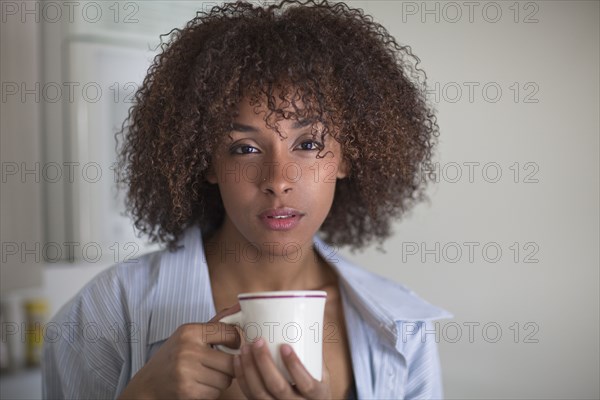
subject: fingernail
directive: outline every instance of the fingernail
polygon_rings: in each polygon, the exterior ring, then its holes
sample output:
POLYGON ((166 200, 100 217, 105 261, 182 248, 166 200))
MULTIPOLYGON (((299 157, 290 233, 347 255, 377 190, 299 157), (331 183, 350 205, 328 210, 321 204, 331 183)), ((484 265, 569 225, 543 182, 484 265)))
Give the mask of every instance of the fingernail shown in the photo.
POLYGON ((260 348, 264 345, 264 341, 263 338, 259 338, 254 344, 254 347, 258 349, 259 348, 260 348))
POLYGON ((287 345, 283 345, 281 350, 283 354, 283 355, 288 356, 292 353, 292 349, 291 346, 287 345))
POLYGON ((234 358, 234 366, 238 368, 241 366, 241 363, 239 355, 235 355, 234 358))

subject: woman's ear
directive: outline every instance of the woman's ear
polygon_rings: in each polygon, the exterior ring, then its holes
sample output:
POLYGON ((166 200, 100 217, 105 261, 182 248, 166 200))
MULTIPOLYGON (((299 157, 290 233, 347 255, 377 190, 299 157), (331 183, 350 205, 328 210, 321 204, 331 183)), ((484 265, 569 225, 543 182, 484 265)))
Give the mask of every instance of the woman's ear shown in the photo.
POLYGON ((212 164, 211 164, 208 169, 206 173, 206 181, 212 184, 218 184, 217 175, 212 164))
POLYGON ((348 161, 344 158, 338 166, 338 170, 337 175, 336 174, 337 179, 341 179, 345 178, 349 175, 350 169, 350 167, 348 161))

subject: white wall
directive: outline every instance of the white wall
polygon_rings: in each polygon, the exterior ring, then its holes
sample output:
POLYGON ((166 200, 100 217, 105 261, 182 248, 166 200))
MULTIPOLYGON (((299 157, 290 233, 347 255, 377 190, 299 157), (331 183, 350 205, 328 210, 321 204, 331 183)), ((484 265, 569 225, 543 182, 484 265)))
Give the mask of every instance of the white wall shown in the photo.
MULTIPOLYGON (((360 254, 343 253, 368 268, 409 286, 426 299, 454 313, 455 320, 440 322, 440 344, 446 396, 454 399, 505 398, 600 398, 598 383, 599 367, 599 155, 599 3, 550 1, 526 2, 427 2, 372 1, 353 2, 386 26, 401 43, 410 44, 427 72, 437 105, 441 132, 439 149, 440 183, 430 189, 431 203, 418 206, 413 214, 395 225, 395 236, 385 244, 386 255, 372 249, 360 254), (492 101, 498 86, 503 93, 496 103, 492 101), (471 243, 475 250, 471 261, 466 243, 471 243), (497 328, 501 328, 502 336, 493 342, 497 328), (474 327, 472 342, 469 338, 469 324, 474 327), (498 21, 492 23, 498 9, 502 11, 498 21), (502 175, 496 183, 492 183, 498 170, 502 175), (470 180, 468 166, 473 165, 474 173, 470 180), (469 86, 474 87, 473 98, 469 99, 469 86), (498 247, 503 253, 493 261, 498 247), (462 330, 462 337, 456 338, 457 327, 462 330), (456 87, 462 88, 462 95, 457 97, 456 87)), ((44 267, 45 286, 38 290, 49 297, 52 313, 105 265, 57 266, 44 267)), ((148 17, 133 25, 118 24, 118 28, 131 34, 146 34, 153 25, 148 17)), ((7 42, 3 30, 2 57, 4 62, 6 47, 18 50, 27 42, 23 37, 7 42)), ((3 197, 2 241, 7 230, 3 197)), ((6 158, 4 125, 2 161, 6 158)), ((55 109, 47 118, 60 120, 55 109)), ((147 11, 142 1, 138 3, 140 13, 147 11)), ((35 153, 35 139, 28 147, 35 153)), ((76 28, 84 35, 86 25, 76 28)), ((42 201, 34 195, 29 201, 42 201)))
POLYGON ((454 312, 455 320, 440 322, 440 344, 446 391, 448 398, 599 398, 599 165, 599 2, 519 2, 519 23, 514 23, 514 2, 495 2, 482 13, 486 3, 474 2, 473 23, 469 22, 468 8, 463 3, 374 1, 360 3, 401 42, 412 45, 432 83, 440 82, 438 109, 441 129, 439 152, 442 180, 431 192, 431 205, 421 205, 411 217, 395 226, 396 236, 385 245, 385 256, 372 250, 353 257, 369 268, 404 283, 435 304, 454 312), (481 87, 489 84, 488 100, 496 95, 492 88, 497 84, 502 90, 502 97, 495 103, 485 100, 481 87), (486 262, 481 249, 487 244, 490 258, 495 258, 495 245, 503 251, 497 262, 486 262), (503 174, 497 183, 486 182, 495 178, 495 164, 489 164, 486 175, 481 175, 485 164, 496 162, 503 174), (471 263, 466 242, 479 243, 471 263), (503 13, 497 24, 485 21, 494 18, 495 3, 503 13), (525 95, 536 90, 537 103, 526 103, 525 95), (421 14, 424 9, 439 10, 439 23, 435 22, 435 14, 421 14), (456 3, 464 14, 457 23, 447 22, 456 18, 456 3), (468 323, 478 323, 470 344, 468 323), (502 329, 502 337, 493 344, 496 325, 502 329), (520 248, 516 263, 511 245, 516 242, 520 248), (519 163, 518 183, 514 183, 514 163, 519 163), (525 257, 535 251, 536 263, 527 263, 525 257), (538 23, 522 23, 531 12, 538 23), (538 182, 526 183, 527 174, 533 173, 538 182), (519 82, 520 92, 516 101, 513 82, 519 82), (474 165, 473 182, 469 180, 469 165, 474 165), (467 84, 475 88, 471 103, 467 84), (456 86, 462 87, 462 96, 456 99, 456 86), (456 323, 462 330, 462 337, 457 339, 456 323), (527 344, 526 334, 539 341, 527 344), (456 178, 457 163, 463 176, 456 178), (489 323, 485 338, 481 328, 489 323), (520 335, 515 343, 516 322, 520 335), (464 252, 457 258, 457 246, 464 252))
POLYGON ((38 35, 40 29, 39 24, 23 24, 15 20, 5 20, 0 25, 0 79, 2 87, 1 91, 0 128, 1 187, 0 194, 0 235, 2 243, 2 256, 0 260, 0 291, 6 291, 40 284, 42 279, 39 256, 36 260, 36 246, 41 243, 43 225, 42 210, 42 202, 43 188, 40 182, 42 147, 40 131, 41 123, 41 103, 35 83, 40 81, 41 72, 38 35), (4 257, 5 253, 14 254, 16 257, 4 257))

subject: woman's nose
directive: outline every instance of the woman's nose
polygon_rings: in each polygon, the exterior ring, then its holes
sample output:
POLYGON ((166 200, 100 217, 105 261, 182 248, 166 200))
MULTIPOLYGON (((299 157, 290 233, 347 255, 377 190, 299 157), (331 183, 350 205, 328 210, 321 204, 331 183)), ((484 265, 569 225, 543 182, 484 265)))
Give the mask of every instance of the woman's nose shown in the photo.
POLYGON ((262 178, 260 185, 263 192, 278 195, 285 194, 291 192, 299 179, 298 175, 301 170, 299 166, 281 156, 274 155, 271 159, 263 163, 262 178))

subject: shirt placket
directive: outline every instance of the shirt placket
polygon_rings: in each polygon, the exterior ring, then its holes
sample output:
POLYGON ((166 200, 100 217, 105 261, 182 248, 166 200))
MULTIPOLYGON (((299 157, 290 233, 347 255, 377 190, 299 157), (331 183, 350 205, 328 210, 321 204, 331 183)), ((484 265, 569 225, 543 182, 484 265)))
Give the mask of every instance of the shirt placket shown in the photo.
POLYGON ((374 398, 381 399, 403 399, 405 396, 404 390, 406 381, 406 363, 403 356, 394 350, 382 352, 381 357, 380 371, 378 371, 377 378, 383 381, 376 383, 375 388, 374 398))

